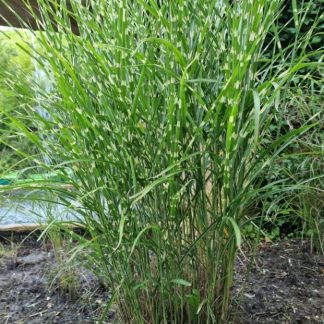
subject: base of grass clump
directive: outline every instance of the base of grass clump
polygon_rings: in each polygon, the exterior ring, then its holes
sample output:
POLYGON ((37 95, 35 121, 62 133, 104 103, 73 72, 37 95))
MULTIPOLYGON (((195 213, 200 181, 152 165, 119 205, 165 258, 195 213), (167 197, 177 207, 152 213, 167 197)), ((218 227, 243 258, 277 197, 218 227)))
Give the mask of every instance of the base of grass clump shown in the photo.
MULTIPOLYGON (((234 300, 231 306, 231 317, 228 322, 234 324, 263 323, 322 323, 324 311, 322 301, 324 297, 323 290, 323 278, 324 256, 309 253, 309 241, 302 241, 295 239, 285 239, 272 243, 264 243, 257 252, 254 258, 248 254, 249 258, 239 255, 235 268, 235 278, 233 292, 234 300), (251 271, 247 277, 245 272, 251 265, 251 271)), ((72 300, 57 289, 53 283, 53 269, 57 266, 52 249, 41 245, 37 241, 37 236, 28 238, 17 235, 13 235, 10 241, 1 239, 0 256, 0 322, 51 323, 95 323, 106 311, 105 307, 111 296, 106 288, 88 271, 79 266, 75 275, 78 281, 78 287, 76 293, 76 298, 72 300)), ((114 311, 108 311, 102 323, 118 323, 118 311, 113 304, 114 311)))

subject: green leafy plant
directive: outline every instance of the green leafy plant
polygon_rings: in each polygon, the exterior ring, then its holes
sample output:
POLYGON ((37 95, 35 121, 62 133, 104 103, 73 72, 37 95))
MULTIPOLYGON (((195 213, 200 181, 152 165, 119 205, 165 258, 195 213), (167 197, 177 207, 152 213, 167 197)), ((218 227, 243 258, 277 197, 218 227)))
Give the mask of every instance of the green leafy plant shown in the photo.
MULTIPOLYGON (((314 27, 314 23, 317 19, 323 12, 324 8, 324 4, 322 0, 313 0, 309 1, 307 0, 299 1, 294 0, 290 1, 286 1, 279 17, 279 23, 278 25, 281 31, 280 36, 280 40, 283 44, 283 48, 294 42, 296 37, 300 34, 306 34, 310 29, 314 27)), ((310 41, 308 45, 312 48, 321 48, 321 39, 323 35, 324 29, 324 21, 323 16, 318 22, 315 28, 314 34, 310 41)))

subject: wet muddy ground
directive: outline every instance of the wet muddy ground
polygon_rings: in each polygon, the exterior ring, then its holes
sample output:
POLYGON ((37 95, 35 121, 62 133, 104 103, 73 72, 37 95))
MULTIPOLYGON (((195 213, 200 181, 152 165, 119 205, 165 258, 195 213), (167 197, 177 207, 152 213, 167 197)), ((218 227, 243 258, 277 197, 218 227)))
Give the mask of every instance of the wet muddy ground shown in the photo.
MULTIPOLYGON (((78 265, 78 273, 72 277, 78 279, 69 286, 60 284, 62 277, 68 284, 69 273, 64 273, 60 276, 57 275, 57 265, 53 252, 48 246, 44 247, 32 240, 26 241, 19 247, 15 244, 9 244, 7 240, 0 245, 0 323, 24 323, 28 324, 41 323, 95 323, 104 310, 104 304, 109 298, 109 291, 104 287, 89 272, 78 265)), ((237 314, 230 323, 324 323, 324 258, 319 255, 309 253, 309 247, 296 240, 283 240, 276 243, 268 243, 261 246, 255 257, 255 261, 251 265, 250 275, 246 278, 243 274, 248 263, 243 255, 239 255, 235 283, 233 291, 237 302, 241 295, 241 304, 233 306, 233 313, 237 314)), ((111 312, 104 323, 113 323, 113 313, 111 312)))

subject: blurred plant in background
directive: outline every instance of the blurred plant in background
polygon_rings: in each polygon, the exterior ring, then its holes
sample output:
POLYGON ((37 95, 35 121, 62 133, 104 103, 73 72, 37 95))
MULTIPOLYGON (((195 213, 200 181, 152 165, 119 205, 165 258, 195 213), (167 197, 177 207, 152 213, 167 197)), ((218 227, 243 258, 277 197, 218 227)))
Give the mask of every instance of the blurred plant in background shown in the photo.
MULTIPOLYGON (((30 57, 24 52, 22 48, 27 48, 24 38, 28 38, 28 32, 21 32, 21 36, 13 31, 1 31, 0 34, 0 174, 26 167, 31 163, 30 159, 26 159, 22 160, 24 156, 29 156, 34 152, 35 148, 30 142, 27 137, 22 134, 14 124, 14 121, 9 118, 9 114, 22 121, 26 121, 27 116, 30 115, 30 109, 33 97, 33 69, 30 57)), ((30 127, 32 122, 26 122, 26 127, 30 127)))

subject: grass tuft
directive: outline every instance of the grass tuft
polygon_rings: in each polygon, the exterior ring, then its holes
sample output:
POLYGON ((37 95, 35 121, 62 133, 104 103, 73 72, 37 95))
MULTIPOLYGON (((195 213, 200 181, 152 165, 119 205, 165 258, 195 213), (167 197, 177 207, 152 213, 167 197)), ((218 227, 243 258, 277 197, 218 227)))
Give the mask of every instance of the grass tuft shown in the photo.
MULTIPOLYGON (((77 211, 90 239, 76 235, 94 272, 114 291, 114 300, 118 305, 120 319, 126 323, 206 323, 227 321, 232 288, 235 254, 241 243, 241 228, 247 217, 253 216, 253 209, 259 198, 289 190, 281 181, 262 184, 264 172, 291 143, 317 124, 308 121, 288 132, 276 135, 268 145, 263 141, 273 121, 271 115, 285 99, 285 90, 300 69, 313 69, 318 63, 311 60, 313 53, 305 52, 301 43, 285 49, 280 48, 275 27, 282 3, 278 0, 234 1, 169 0, 105 1, 90 1, 84 6, 73 0, 68 8, 64 2, 39 0, 42 18, 36 18, 45 31, 36 35, 42 50, 36 58, 54 82, 54 92, 43 94, 42 107, 52 116, 48 120, 35 110, 33 116, 39 132, 33 133, 16 124, 39 150, 51 158, 51 165, 42 167, 59 171, 67 182, 73 185, 73 191, 52 186, 59 192, 62 202, 77 211), (71 15, 78 24, 79 36, 72 33, 70 25, 71 15), (273 56, 269 59, 263 52, 273 46, 273 56), (273 39, 268 45, 264 43, 269 33, 273 39)), ((50 181, 38 187, 51 189, 50 181)))

